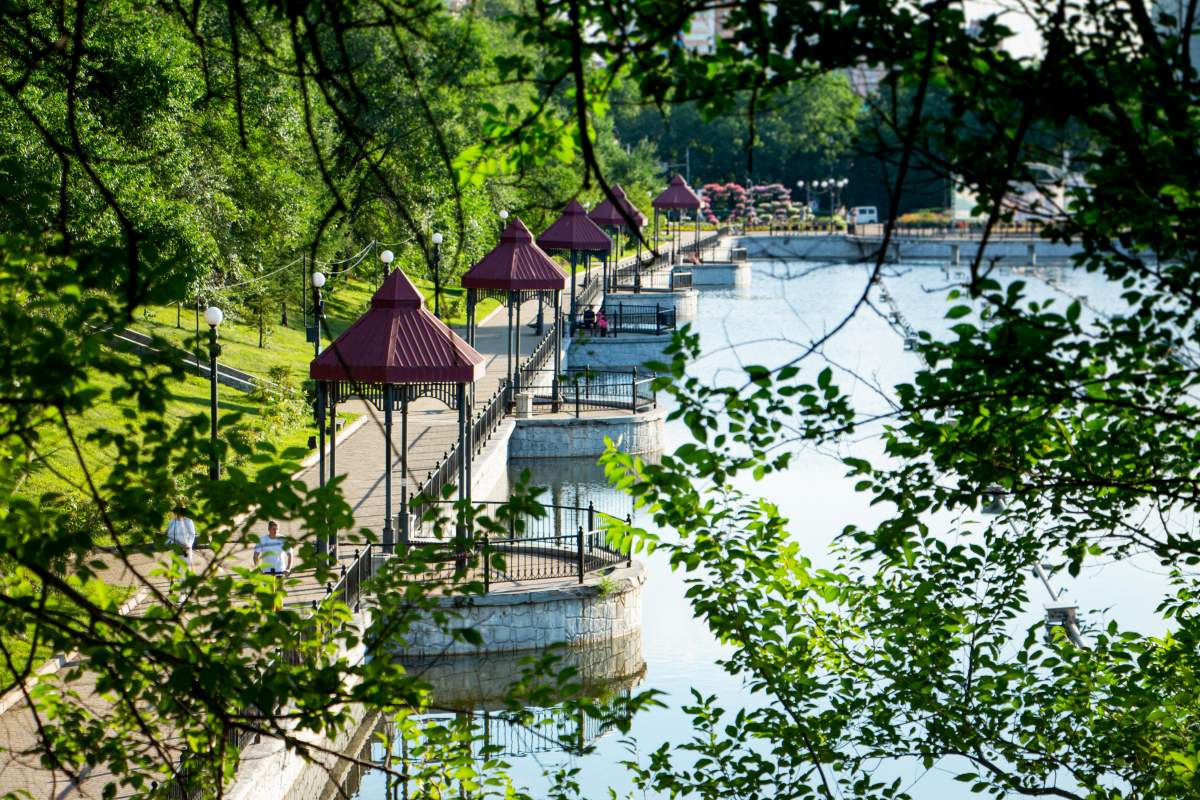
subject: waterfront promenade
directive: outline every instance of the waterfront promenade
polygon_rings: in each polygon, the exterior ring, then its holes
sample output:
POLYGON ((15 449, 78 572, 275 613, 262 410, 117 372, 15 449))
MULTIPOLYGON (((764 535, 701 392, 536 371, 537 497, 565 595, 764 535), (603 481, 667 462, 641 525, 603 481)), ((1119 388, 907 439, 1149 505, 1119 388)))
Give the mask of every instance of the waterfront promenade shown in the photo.
MULTIPOLYGON (((33 798, 98 798, 111 775, 102 765, 83 769, 76 783, 65 770, 49 768, 41 763, 38 731, 41 721, 18 695, 0 715, 0 794, 27 790, 33 798)), ((338 439, 336 465, 338 476, 344 476, 343 493, 354 514, 356 528, 363 527, 379 532, 383 523, 383 480, 384 458, 382 414, 370 404, 357 400, 342 406, 361 415, 338 439)), ((457 413, 438 402, 426 399, 414 403, 409 412, 409 475, 400 476, 398 460, 394 468, 395 498, 399 498, 399 480, 407 479, 411 495, 457 439, 457 413)), ((485 375, 476 385, 476 400, 487 400, 500 384, 506 370, 505 335, 507 315, 502 309, 481 322, 477 332, 476 349, 487 358, 485 375)), ((151 582, 165 590, 163 583, 149 577, 157 562, 153 556, 133 556, 127 568, 110 558, 109 582, 135 585, 151 582)), ((95 677, 86 670, 70 685, 88 708, 101 717, 112 701, 95 693, 95 677)), ((228 570, 252 564, 253 534, 248 542, 219 555, 218 569, 228 570)), ((306 605, 324 596, 323 588, 303 575, 289 591, 288 602, 306 605)), ((531 328, 522 327, 521 357, 529 356, 539 340, 531 328)), ((537 300, 524 302, 521 315, 523 326, 537 317, 537 300)), ((303 469, 297 477, 310 487, 318 483, 316 464, 303 469)), ((193 565, 202 570, 218 555, 198 549, 193 565)), ((347 533, 339 556, 346 560, 353 552, 355 535, 347 533)), ((145 607, 147 592, 135 593, 130 614, 137 614, 145 607)), ((285 535, 299 539, 306 535, 285 521, 280 527, 285 535)), ((150 746, 162 746, 167 754, 178 756, 178 748, 168 739, 150 746)), ((686 231, 681 244, 692 242, 692 231, 686 231)), ((593 264, 592 279, 599 279, 599 264, 593 264)), ((570 292, 563 292, 563 309, 565 313, 570 292)), ((585 278, 581 269, 576 279, 580 285, 585 278)), ((127 792, 117 792, 116 798, 133 796, 127 792)), ((552 310, 548 304, 545 318, 551 319, 552 310)), ((68 653, 65 665, 74 665, 68 653)), ((399 425, 393 435, 399 437, 399 425)))

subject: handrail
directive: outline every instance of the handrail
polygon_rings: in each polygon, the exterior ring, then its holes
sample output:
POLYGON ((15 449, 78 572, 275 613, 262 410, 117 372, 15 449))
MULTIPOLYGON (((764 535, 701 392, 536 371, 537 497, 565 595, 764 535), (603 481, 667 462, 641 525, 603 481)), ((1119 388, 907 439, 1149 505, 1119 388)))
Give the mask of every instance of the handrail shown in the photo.
MULTIPOLYGON (((596 509, 591 502, 587 507, 542 504, 541 508, 552 513, 542 516, 524 515, 508 518, 509 533, 498 537, 485 533, 476 551, 481 558, 484 591, 490 591, 492 584, 532 580, 572 577, 582 584, 587 575, 623 563, 632 566, 632 549, 609 543, 607 533, 606 520, 621 522, 619 517, 596 509), (491 560, 497 552, 506 556, 503 569, 497 569, 491 560)), ((468 554, 459 550, 453 540, 430 537, 417 537, 411 541, 412 546, 431 547, 443 545, 453 549, 453 570, 462 569, 468 554)), ((503 501, 485 501, 474 506, 501 506, 503 501)), ((433 501, 440 505, 449 505, 454 501, 433 501)), ((626 515, 625 524, 631 524, 631 515, 626 515)), ((443 577, 438 572, 433 578, 443 577)))

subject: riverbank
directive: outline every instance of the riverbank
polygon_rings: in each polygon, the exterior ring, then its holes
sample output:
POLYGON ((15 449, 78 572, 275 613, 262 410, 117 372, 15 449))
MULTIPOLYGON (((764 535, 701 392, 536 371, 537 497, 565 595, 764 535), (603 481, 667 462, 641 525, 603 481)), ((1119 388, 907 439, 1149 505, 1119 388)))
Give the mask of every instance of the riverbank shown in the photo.
MULTIPOLYGON (((885 260, 889 262, 910 261, 934 261, 955 265, 969 263, 981 256, 988 263, 998 262, 1008 265, 1033 265, 1041 263, 1066 263, 1083 251, 1079 245, 1054 242, 1034 237, 1006 237, 989 240, 981 249, 981 237, 935 236, 914 237, 898 235, 889 239, 885 260)), ((810 260, 851 262, 865 262, 877 260, 883 245, 883 237, 842 234, 785 234, 765 235, 751 234, 735 237, 734 247, 744 248, 749 259, 810 260)))

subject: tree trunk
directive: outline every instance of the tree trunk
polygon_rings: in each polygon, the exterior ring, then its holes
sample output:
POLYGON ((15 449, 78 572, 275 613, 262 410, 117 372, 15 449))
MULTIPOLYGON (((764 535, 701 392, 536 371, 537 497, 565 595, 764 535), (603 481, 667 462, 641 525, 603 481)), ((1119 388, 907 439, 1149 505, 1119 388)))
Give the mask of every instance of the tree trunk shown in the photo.
POLYGON ((265 311, 264 306, 260 305, 258 314, 259 330, 259 334, 258 347, 262 350, 265 346, 265 311))
POLYGON ((286 327, 288 326, 287 309, 286 299, 281 302, 281 326, 286 327))
POLYGON ((181 329, 181 302, 178 300, 176 304, 177 308, 177 318, 176 325, 177 329, 181 329))

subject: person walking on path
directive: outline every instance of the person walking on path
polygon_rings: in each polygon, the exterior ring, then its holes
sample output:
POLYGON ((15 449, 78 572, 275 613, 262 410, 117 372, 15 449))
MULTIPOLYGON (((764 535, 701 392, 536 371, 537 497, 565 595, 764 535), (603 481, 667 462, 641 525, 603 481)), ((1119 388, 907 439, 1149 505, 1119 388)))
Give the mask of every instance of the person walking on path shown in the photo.
POLYGON ((607 337, 609 324, 602 308, 597 311, 596 322, 601 338, 607 337))
POLYGON ((166 532, 168 544, 181 555, 187 564, 189 571, 192 567, 192 555, 196 537, 195 522, 187 516, 186 509, 181 505, 177 505, 173 510, 173 516, 168 524, 166 532))
POLYGON ((280 577, 286 576, 290 572, 292 564, 292 555, 286 541, 279 536, 278 524, 274 521, 268 521, 268 534, 260 535, 259 540, 255 547, 253 562, 262 572, 280 577))

